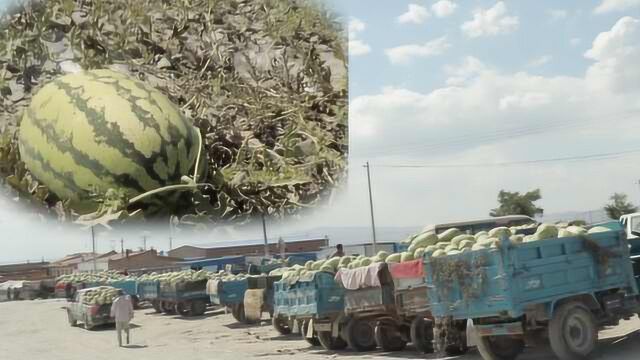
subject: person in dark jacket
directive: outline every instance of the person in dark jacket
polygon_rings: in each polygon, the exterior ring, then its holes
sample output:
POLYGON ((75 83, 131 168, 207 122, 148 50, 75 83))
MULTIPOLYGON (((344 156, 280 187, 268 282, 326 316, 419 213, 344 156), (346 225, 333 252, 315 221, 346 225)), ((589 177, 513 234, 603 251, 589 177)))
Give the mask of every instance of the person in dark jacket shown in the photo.
POLYGON ((328 258, 339 257, 345 256, 345 254, 343 250, 343 245, 341 244, 337 244, 336 247, 336 251, 328 258))

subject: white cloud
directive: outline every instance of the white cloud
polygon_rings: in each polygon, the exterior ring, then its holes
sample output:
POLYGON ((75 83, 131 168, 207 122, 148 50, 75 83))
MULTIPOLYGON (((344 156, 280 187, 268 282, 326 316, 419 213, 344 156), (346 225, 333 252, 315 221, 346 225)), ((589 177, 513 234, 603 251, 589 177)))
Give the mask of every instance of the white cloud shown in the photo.
POLYGON ((457 4, 449 0, 440 0, 432 5, 431 9, 437 17, 442 18, 449 16, 453 14, 457 8, 457 4))
POLYGON ((397 18, 398 22, 402 24, 408 23, 421 24, 425 21, 430 17, 430 13, 428 11, 426 7, 416 4, 409 4, 407 12, 404 13, 397 18))
POLYGON ((575 47, 576 46, 580 45, 582 43, 582 39, 580 38, 575 37, 571 39, 570 40, 570 44, 575 47))
POLYGON ((599 89, 603 88, 617 92, 640 91, 640 47, 640 20, 626 16, 617 21, 615 25, 608 31, 600 33, 593 42, 591 48, 583 56, 596 62, 588 68, 587 77, 589 86, 599 89))
POLYGON ((410 62, 415 58, 425 58, 440 55, 452 46, 448 42, 445 36, 438 38, 422 44, 409 44, 387 49, 385 49, 385 53, 389 59, 393 64, 406 64, 410 62))
POLYGON ((519 24, 519 20, 517 16, 508 16, 505 2, 499 1, 492 7, 488 9, 484 9, 474 10, 473 19, 462 24, 461 29, 465 35, 472 38, 484 36, 492 36, 511 33, 517 29, 519 24))
POLYGON ((353 39, 348 41, 349 55, 352 56, 358 56, 365 55, 371 52, 371 48, 369 45, 358 39, 353 39))
POLYGON ((568 16, 568 12, 566 10, 560 9, 551 9, 553 10, 549 10, 549 14, 553 20, 560 20, 564 19, 568 16))
POLYGON ((517 94, 507 95, 503 97, 499 101, 499 110, 510 110, 516 108, 529 109, 541 106, 549 103, 550 101, 549 95, 545 93, 535 92, 529 92, 517 94))
POLYGON ((352 16, 348 24, 349 36, 348 48, 350 56, 358 56, 365 55, 371 52, 371 47, 365 42, 359 38, 359 34, 366 29, 366 24, 361 20, 352 16))
POLYGON ((550 55, 543 55, 532 60, 526 65, 529 67, 540 67, 545 65, 552 61, 553 57, 550 55))
POLYGON ((594 13, 599 14, 623 11, 631 9, 635 7, 640 7, 640 0, 602 0, 599 6, 594 9, 594 13))
POLYGON ((357 18, 353 17, 351 17, 351 18, 348 25, 349 36, 355 36, 366 29, 366 24, 361 20, 357 18))
POLYGON ((449 76, 446 81, 447 85, 454 86, 459 86, 464 84, 478 75, 488 70, 485 64, 478 59, 472 56, 468 56, 458 65, 448 65, 444 67, 445 73, 449 76))

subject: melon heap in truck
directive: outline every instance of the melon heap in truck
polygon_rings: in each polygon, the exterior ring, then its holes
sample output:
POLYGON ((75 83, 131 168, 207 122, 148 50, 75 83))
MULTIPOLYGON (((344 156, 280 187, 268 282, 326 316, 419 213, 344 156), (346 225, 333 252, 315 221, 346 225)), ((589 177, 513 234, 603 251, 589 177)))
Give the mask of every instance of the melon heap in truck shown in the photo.
POLYGON ((604 326, 615 325, 622 319, 627 319, 640 312, 638 287, 640 276, 639 267, 635 264, 630 252, 637 240, 628 241, 620 222, 610 222, 586 229, 574 226, 560 228, 549 224, 540 224, 535 233, 521 237, 514 235, 508 227, 494 229, 478 237, 483 246, 459 252, 445 253, 429 250, 425 251, 424 258, 429 301, 436 325, 435 334, 436 348, 448 338, 446 324, 459 322, 464 324, 469 318, 473 321, 478 349, 485 360, 514 359, 524 350, 526 344, 549 343, 554 353, 562 360, 582 359, 592 353, 597 343, 599 330, 604 326))

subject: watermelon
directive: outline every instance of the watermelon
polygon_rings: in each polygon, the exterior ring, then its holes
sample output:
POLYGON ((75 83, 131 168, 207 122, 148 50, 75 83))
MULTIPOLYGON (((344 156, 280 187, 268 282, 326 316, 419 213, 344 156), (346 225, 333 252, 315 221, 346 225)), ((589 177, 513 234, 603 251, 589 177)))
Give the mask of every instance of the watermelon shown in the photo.
POLYGON ((130 198, 168 185, 181 184, 183 175, 193 175, 196 160, 200 152, 199 177, 204 177, 206 160, 205 153, 201 151, 199 131, 166 96, 148 85, 126 75, 110 70, 91 70, 59 77, 45 85, 34 95, 28 108, 24 111, 19 130, 19 148, 21 157, 31 174, 60 198, 70 200, 70 206, 79 213, 85 213, 95 210, 96 204, 88 198, 93 190, 103 193, 110 189, 123 189, 130 198))
POLYGON ((438 236, 440 242, 449 242, 455 237, 462 234, 462 233, 459 229, 455 228, 450 228, 445 231, 438 236))

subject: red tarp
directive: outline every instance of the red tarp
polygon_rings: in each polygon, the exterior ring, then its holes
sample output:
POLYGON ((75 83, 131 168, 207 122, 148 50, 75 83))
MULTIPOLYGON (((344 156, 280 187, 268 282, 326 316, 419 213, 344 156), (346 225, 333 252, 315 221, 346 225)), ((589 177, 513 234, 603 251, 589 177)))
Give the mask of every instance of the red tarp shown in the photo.
POLYGON ((415 260, 401 263, 393 263, 389 264, 389 269, 391 274, 393 278, 397 279, 406 278, 416 278, 424 276, 424 268, 423 264, 422 259, 415 260))

